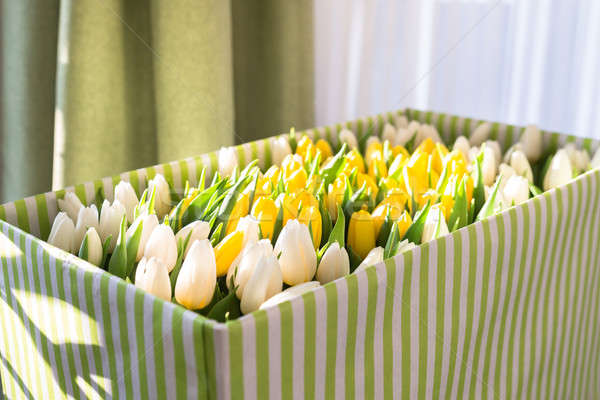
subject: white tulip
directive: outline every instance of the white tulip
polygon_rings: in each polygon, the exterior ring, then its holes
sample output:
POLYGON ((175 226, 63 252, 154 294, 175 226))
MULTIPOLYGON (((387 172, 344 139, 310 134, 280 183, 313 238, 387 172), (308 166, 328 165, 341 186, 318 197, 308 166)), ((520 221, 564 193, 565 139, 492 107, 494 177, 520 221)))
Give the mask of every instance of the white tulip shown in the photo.
POLYGON ((489 138, 491 131, 492 125, 488 122, 483 122, 476 127, 471 134, 470 138, 470 142, 472 146, 479 146, 489 138))
POLYGON ((388 140, 391 145, 395 145, 396 139, 396 130, 392 124, 386 123, 383 128, 381 136, 383 141, 388 140))
MULTIPOLYGON (((500 181, 499 188, 499 192, 503 192, 502 191, 507 182, 509 178, 517 174, 514 168, 507 164, 503 163, 501 163, 499 167, 498 174, 502 176, 502 180, 500 181)), ((490 185, 486 185, 487 188, 491 187, 490 185)), ((486 194, 486 198, 487 200, 487 196, 486 194)))
POLYGON ((590 169, 592 169, 600 167, 600 147, 599 147, 594 154, 594 155, 590 163, 590 169))
POLYGON ((555 154, 551 161, 543 181, 544 191, 561 186, 569 182, 573 176, 573 172, 570 159, 566 150, 560 149, 555 154))
POLYGON ((443 236, 449 233, 449 229, 448 229, 444 215, 439 207, 435 206, 429 209, 425 222, 421 242, 425 243, 434 239, 438 237, 443 236))
POLYGON ((75 227, 73 222, 66 212, 59 212, 55 218, 47 242, 50 244, 68 252, 72 252, 73 250, 74 235, 75 227))
POLYGON ((414 120, 410 121, 406 128, 410 133, 410 135, 409 139, 415 134, 417 134, 419 130, 421 125, 418 121, 414 120))
POLYGON ((169 184, 168 183, 162 174, 156 174, 154 178, 148 182, 148 196, 152 196, 151 195, 154 189, 156 189, 155 202, 155 210, 158 218, 162 218, 165 215, 170 211, 172 206, 171 201, 169 184))
POLYGON ((230 176, 238 165, 238 161, 236 149, 233 147, 224 147, 220 149, 218 157, 218 170, 221 176, 230 176))
POLYGON ((416 247, 416 245, 408 240, 409 239, 405 239, 399 243, 397 251, 397 254, 400 254, 405 252, 411 250, 416 247))
POLYGON ((279 260, 282 272, 283 281, 290 285, 294 285, 312 280, 316 271, 316 254, 312 242, 311 235, 307 226, 301 223, 297 220, 293 219, 288 221, 281 231, 274 248, 275 254, 280 257, 279 260))
POLYGON ((529 196, 529 184, 528 180, 524 177, 518 175, 514 175, 508 179, 505 185, 502 193, 507 207, 514 205, 516 205, 528 200, 529 196))
POLYGON ((469 163, 474 163, 476 159, 480 152, 480 148, 476 146, 474 146, 470 148, 467 155, 467 161, 471 162, 469 163))
POLYGON ((529 183, 533 183, 533 173, 531 167, 525 154, 523 151, 517 149, 517 150, 513 151, 510 160, 510 165, 514 170, 516 174, 525 177, 529 183))
POLYGON ((167 268, 161 260, 156 258, 143 258, 138 264, 135 277, 135 286, 166 301, 171 301, 171 285, 167 268))
POLYGON ((232 276, 235 272, 235 283, 238 287, 236 294, 239 299, 242 298, 246 285, 253 274, 259 259, 273 254, 273 247, 269 239, 262 239, 255 243, 250 244, 242 250, 236 272, 236 266, 231 266, 228 271, 227 282, 230 282, 232 276))
POLYGON ((292 151, 287 138, 285 137, 279 136, 272 141, 271 150, 272 156, 272 164, 277 165, 281 165, 282 161, 287 155, 292 154, 292 151))
POLYGON ((484 185, 492 185, 496 177, 497 163, 494 149, 489 146, 483 146, 482 150, 483 152, 483 159, 481 165, 483 181, 484 185))
POLYGON ((78 215, 73 238, 73 250, 78 251, 84 236, 89 227, 94 227, 97 231, 99 228, 98 211, 95 205, 93 204, 90 206, 81 208, 78 215))
POLYGON ((534 125, 528 125, 525 129, 519 140, 523 147, 523 150, 529 161, 532 162, 539 160, 542 154, 543 147, 542 140, 542 134, 540 130, 534 125))
POLYGON ((251 215, 248 215, 239 219, 235 230, 243 233, 243 241, 242 248, 246 246, 250 243, 254 243, 258 241, 260 232, 259 223, 257 219, 251 215))
POLYGON ((136 256, 136 261, 140 261, 144 253, 145 247, 150 236, 153 231, 158 225, 158 219, 156 214, 141 214, 138 218, 134 220, 133 224, 129 227, 126 233, 126 239, 129 240, 133 236, 137 229, 140 223, 142 223, 142 230, 140 238, 139 245, 136 256))
POLYGON ((61 211, 65 212, 74 223, 76 224, 80 209, 84 207, 82 203, 75 193, 71 192, 67 192, 64 197, 64 199, 58 199, 58 206, 61 211))
POLYGON ((339 133, 339 137, 340 143, 345 143, 347 144, 349 149, 357 149, 358 147, 358 142, 356 137, 354 133, 348 129, 342 129, 339 133))
POLYGON ((379 246, 372 249, 361 263, 354 272, 359 271, 383 261, 384 253, 384 247, 379 246))
POLYGON ((408 120, 406 116, 404 115, 396 115, 394 118, 394 124, 396 128, 396 129, 409 127, 408 126, 408 120))
POLYGON ((135 208, 138 203, 138 199, 135 191, 133 187, 129 182, 125 181, 121 181, 114 187, 114 198, 115 202, 118 201, 124 206, 126 212, 127 218, 128 223, 132 223, 134 219, 134 214, 135 208))
POLYGON ((504 153, 503 162, 509 164, 512 156, 512 153, 518 150, 519 151, 523 151, 523 145, 519 142, 518 142, 514 144, 504 153))
POLYGON ((240 306, 242 313, 247 314, 256 310, 268 299, 281 292, 282 288, 282 277, 280 267, 276 257, 272 254, 260 257, 252 274, 246 285, 245 289, 241 298, 240 306))
POLYGON ((194 241, 183 263, 176 282, 174 295, 177 302, 189 309, 199 309, 203 308, 209 304, 213 297, 216 285, 216 262, 213 247, 208 239, 194 241))
POLYGON ((115 247, 120 231, 120 225, 123 217, 126 213, 125 207, 116 199, 111 206, 107 199, 104 201, 101 208, 99 224, 99 228, 98 231, 103 244, 110 234, 112 236, 109 247, 107 252, 112 253, 115 247))
POLYGON ((453 146, 453 150, 457 150, 461 152, 464 156, 466 158, 470 157, 469 156, 470 145, 468 139, 464 136, 459 136, 456 140, 453 146))
POLYGON ((188 224, 178 231, 175 237, 177 244, 181 240, 183 243, 190 232, 191 232, 190 238, 188 242, 187 246, 184 252, 184 257, 186 257, 194 241, 199 240, 207 239, 210 233, 210 224, 205 221, 195 221, 188 224))
POLYGON ((564 148, 567 152, 572 165, 572 168, 577 171, 586 171, 590 164, 590 159, 589 155, 585 149, 579 150, 576 147, 574 143, 568 143, 564 148))
MULTIPOLYGON (((509 206, 505 200, 503 194, 503 189, 505 184, 508 179, 503 177, 498 189, 496 193, 496 197, 495 204, 496 202, 497 212, 498 212, 505 208, 509 206)), ((492 192, 493 187, 489 186, 484 186, 485 200, 487 201, 492 192)))
POLYGON ((349 257, 345 247, 340 247, 339 243, 335 242, 329 246, 323 255, 317 269, 316 278, 322 285, 332 281, 349 274, 349 257))
POLYGON ((437 143, 442 143, 442 139, 434 126, 426 124, 422 124, 419 128, 416 140, 416 143, 420 143, 428 138, 437 143))
POLYGON ((406 128, 398 128, 397 132, 396 133, 396 138, 394 144, 396 145, 405 146, 407 142, 409 142, 413 135, 413 133, 406 128))
POLYGON ((497 141, 493 140, 488 140, 483 143, 483 146, 489 147, 493 150, 496 162, 496 166, 497 168, 502 159, 502 154, 500 145, 497 141))
POLYGON ((158 224, 152 232, 144 248, 144 257, 150 258, 155 257, 159 259, 164 263, 168 270, 168 272, 172 272, 177 260, 177 245, 174 234, 170 226, 162 224, 158 224))
POLYGON ((90 227, 85 234, 84 241, 87 236, 87 261, 94 265, 99 266, 102 260, 103 254, 103 248, 102 243, 98 234, 95 228, 90 227))
POLYGON ((319 282, 313 281, 303 283, 290 287, 282 292, 277 294, 266 301, 260 306, 260 309, 265 309, 289 300, 302 295, 305 293, 315 289, 320 286, 319 282))

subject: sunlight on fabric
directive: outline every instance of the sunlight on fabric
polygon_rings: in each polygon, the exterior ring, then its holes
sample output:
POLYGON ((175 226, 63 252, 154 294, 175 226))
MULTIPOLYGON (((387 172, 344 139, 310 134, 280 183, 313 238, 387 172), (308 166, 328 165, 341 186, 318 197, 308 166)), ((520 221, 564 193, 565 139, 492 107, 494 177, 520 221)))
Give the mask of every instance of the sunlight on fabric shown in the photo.
POLYGON ((22 256, 23 253, 20 248, 15 245, 5 234, 0 232, 0 258, 14 258, 22 256))

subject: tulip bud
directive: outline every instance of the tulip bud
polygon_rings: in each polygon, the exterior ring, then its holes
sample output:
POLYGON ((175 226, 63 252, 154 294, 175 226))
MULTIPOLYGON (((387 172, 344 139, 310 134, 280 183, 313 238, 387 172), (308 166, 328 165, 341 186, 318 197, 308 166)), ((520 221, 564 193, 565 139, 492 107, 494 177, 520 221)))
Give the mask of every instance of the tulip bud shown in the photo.
MULTIPOLYGON (((499 188, 499 193, 501 193, 509 178, 517 174, 513 167, 504 163, 501 163, 499 167, 498 175, 502 175, 502 180, 500 181, 499 188)), ((486 185, 486 187, 490 187, 490 185, 486 185)), ((487 195, 486 198, 487 200, 487 195)))
POLYGON ((240 218, 236 228, 236 231, 243 233, 243 242, 242 246, 244 247, 250 243, 256 243, 259 239, 259 223, 257 219, 250 215, 240 218))
POLYGON ((399 243, 397 251, 397 254, 400 254, 407 251, 411 250, 416 247, 416 245, 408 240, 407 238, 399 243))
POLYGON ((416 140, 416 143, 421 143, 427 139, 431 139, 434 143, 442 143, 442 139, 434 126, 426 124, 422 124, 419 128, 416 140))
POLYGON ((243 232, 237 231, 233 231, 222 239, 220 243, 215 247, 216 269, 218 277, 226 274, 230 268, 233 262, 239 255, 243 248, 244 236, 243 232))
POLYGON ((129 182, 125 181, 121 181, 114 187, 114 202, 119 201, 124 207, 126 212, 127 218, 128 223, 132 223, 134 219, 134 215, 135 209, 138 203, 138 199, 135 191, 133 187, 129 182))
POLYGON ((99 229, 98 212, 96 207, 93 203, 90 207, 84 207, 79 210, 77 221, 73 238, 74 241, 72 247, 74 251, 78 250, 88 228, 93 227, 97 230, 99 229))
POLYGON ((350 149, 357 149, 358 147, 358 142, 354 133, 351 131, 347 129, 342 129, 339 133, 339 139, 341 143, 346 143, 350 149))
POLYGON ((176 282, 175 289, 175 298, 180 304, 189 309, 200 309, 205 307, 209 304, 213 297, 216 285, 216 262, 213 249, 208 239, 194 241, 183 263, 176 282))
POLYGON ((64 197, 64 199, 58 199, 58 206, 61 211, 65 212, 74 223, 76 224, 80 209, 84 207, 82 203, 75 193, 71 192, 67 192, 64 197))
POLYGON ((308 227, 297 220, 293 219, 286 224, 281 231, 274 248, 275 253, 279 258, 283 280, 286 284, 293 285, 309 281, 314 277, 316 269, 316 255, 308 227))
POLYGON ((273 254, 273 247, 271 243, 268 239, 262 239, 255 243, 252 243, 245 247, 238 258, 239 262, 237 266, 232 265, 228 271, 226 280, 229 285, 233 276, 235 275, 235 284, 238 288, 236 292, 237 297, 241 299, 248 281, 253 274, 255 268, 260 258, 269 256, 273 254))
POLYGON ((486 185, 492 185, 495 179, 496 175, 497 163, 495 153, 493 148, 488 146, 483 146, 483 160, 481 164, 483 183, 486 185))
POLYGON ((470 146, 469 142, 466 137, 462 136, 459 136, 456 140, 453 146, 453 151, 457 150, 461 152, 465 158, 468 158, 469 154, 470 146))
POLYGON ((332 156, 333 156, 333 151, 330 144, 326 141, 324 139, 320 139, 315 143, 315 147, 321 152, 321 160, 324 160, 332 156))
POLYGON ((383 261, 384 253, 384 248, 379 246, 372 249, 367 255, 361 263, 354 272, 359 271, 383 261))
POLYGON ((263 237, 271 239, 273 238, 274 228, 278 212, 278 208, 273 199, 266 197, 260 197, 254 204, 251 214, 258 220, 263 237))
POLYGON ((391 145, 395 145, 396 141, 396 130, 393 125, 389 124, 391 123, 386 123, 383 128, 381 136, 383 141, 387 140, 391 145))
POLYGON ((94 227, 90 227, 87 231, 82 242, 82 247, 84 246, 83 244, 86 243, 86 248, 83 254, 80 248, 79 254, 82 258, 94 265, 99 266, 102 260, 103 256, 103 248, 102 243, 98 234, 94 227))
POLYGON ((497 168, 500 163, 502 158, 502 154, 500 145, 498 141, 492 140, 488 140, 483 143, 484 146, 492 148, 495 158, 496 162, 496 166, 497 168))
POLYGON ((467 158, 469 162, 474 163, 476 159, 480 152, 480 148, 476 146, 474 146, 470 148, 467 155, 467 158))
MULTIPOLYGON (((135 277, 135 286, 166 301, 171 301, 171 287, 168 270, 161 260, 153 257, 154 258, 143 258, 138 264, 135 277)), ((180 272, 180 278, 183 273, 180 272)))
POLYGON ((297 218, 299 222, 300 222, 308 227, 310 223, 310 227, 309 232, 312 232, 312 242, 316 250, 320 246, 322 231, 322 224, 321 215, 317 207, 313 206, 309 206, 307 207, 303 207, 299 214, 297 218))
POLYGON ((177 245, 174 234, 170 226, 162 224, 160 224, 151 232, 144 249, 144 257, 149 258, 155 257, 161 260, 169 272, 171 272, 177 261, 177 245))
MULTIPOLYGON (((271 156, 273 165, 280 165, 287 155, 292 154, 292 150, 286 137, 279 136, 274 139, 271 143, 271 156)), ((233 168, 230 169, 233 170, 233 168)))
POLYGON ((112 205, 105 199, 101 208, 99 226, 99 233, 102 243, 107 239, 109 235, 112 235, 110 243, 108 247, 108 252, 112 253, 116 244, 120 231, 120 227, 122 218, 126 213, 125 207, 116 199, 112 205))
POLYGON ((404 128, 398 128, 396 134, 396 136, 395 145, 404 146, 410 141, 413 136, 414 133, 409 130, 410 129, 404 128))
POLYGON ((171 209, 171 201, 169 185, 162 174, 156 174, 154 178, 148 182, 148 194, 150 195, 155 188, 156 192, 155 203, 155 210, 158 218, 162 218, 164 215, 168 214, 171 209))
POLYGON ((525 129, 520 138, 520 142, 522 145, 523 150, 529 161, 532 162, 539 160, 542 154, 543 147, 542 142, 542 134, 540 130, 534 125, 528 125, 525 129))
POLYGON ((479 124, 471 134, 470 141, 471 146, 479 146, 489 138, 491 131, 491 124, 488 122, 484 122, 479 124))
POLYGON ((529 183, 533 183, 533 173, 530 165, 524 152, 518 149, 512 152, 510 159, 510 165, 514 170, 517 175, 525 177, 529 183))
POLYGON ((129 240, 133 236, 137 229, 140 223, 142 223, 142 231, 137 252, 136 256, 135 261, 140 261, 144 253, 146 245, 150 236, 153 231, 158 225, 158 217, 154 214, 142 214, 136 219, 128 229, 126 233, 126 239, 129 240))
POLYGON ((504 187, 502 192, 504 201, 506 207, 519 204, 529 199, 529 183, 527 179, 521 176, 517 175, 512 175, 507 181, 504 187))
POLYGON ((74 240, 73 240, 75 229, 73 222, 66 212, 59 212, 55 218, 48 239, 48 243, 61 249, 68 252, 72 252, 74 240))
POLYGON ((195 221, 188 224, 179 230, 175 236, 176 242, 179 243, 180 241, 184 242, 190 233, 190 236, 187 247, 184 251, 184 257, 186 257, 190 249, 192 244, 197 240, 201 240, 209 238, 210 228, 210 224, 205 221, 195 221))
POLYGON ((302 295, 305 293, 315 289, 320 286, 319 282, 312 281, 303 283, 290 287, 282 292, 277 294, 266 301, 260 306, 260 309, 265 309, 289 300, 302 295))
POLYGON ((361 259, 366 257, 370 250, 375 247, 375 225, 372 216, 367 211, 362 210, 353 213, 350 220, 348 231, 348 238, 347 240, 348 244, 351 248, 361 259))
POLYGON ((224 147, 220 149, 218 157, 218 170, 221 176, 230 176, 238 165, 238 160, 236 150, 234 147, 224 147))
POLYGON ((240 308, 243 314, 247 314, 256 310, 268 299, 281 292, 282 288, 282 276, 279 264, 276 257, 272 253, 260 257, 246 285, 241 298, 240 308))
POLYGON ((551 161, 543 181, 544 191, 561 186, 569 182, 573 178, 573 173, 570 159, 569 159, 567 151, 563 149, 559 149, 554 156, 551 161))
POLYGON ((446 221, 441 209, 437 205, 430 208, 426 218, 423 230, 421 242, 424 243, 445 235, 449 233, 449 230, 447 226, 446 221))
POLYGON ((327 283, 349 274, 349 257, 345 248, 340 246, 338 242, 333 242, 327 249, 323 255, 317 269, 316 277, 319 282, 323 285, 327 283))
POLYGON ((568 143, 564 148, 567 152, 572 165, 573 170, 580 172, 587 170, 590 164, 590 159, 589 155, 585 149, 579 150, 576 147, 574 143, 568 143))
POLYGON ((594 154, 594 155, 590 163, 590 169, 592 169, 600 167, 600 147, 599 147, 594 154))

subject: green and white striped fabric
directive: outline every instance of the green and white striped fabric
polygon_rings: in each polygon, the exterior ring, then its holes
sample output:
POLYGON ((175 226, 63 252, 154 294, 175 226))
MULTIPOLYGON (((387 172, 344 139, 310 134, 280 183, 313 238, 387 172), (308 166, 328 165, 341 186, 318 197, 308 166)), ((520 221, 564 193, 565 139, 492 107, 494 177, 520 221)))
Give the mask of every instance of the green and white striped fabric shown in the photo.
MULTIPOLYGON (((250 398, 484 398, 600 398, 600 206, 600 170, 584 174, 568 185, 546 193, 494 217, 469 226, 368 269, 329 284, 293 300, 222 325, 147 294, 102 271, 35 238, 47 238, 57 208, 56 199, 64 195, 64 191, 43 194, 0 206, 0 370, 3 388, 9 398, 250 398)), ((113 185, 121 179, 130 180, 139 193, 154 173, 161 172, 178 189, 188 180, 194 185, 203 165, 213 172, 217 165, 216 152, 67 188, 89 203, 99 194, 111 198, 113 185)), ((448 141, 475 128, 479 121, 436 113, 402 110, 409 118, 433 123, 448 141)), ((270 139, 238 146, 238 156, 242 164, 258 156, 264 167, 270 163, 270 139)), ((384 122, 395 120, 392 113, 345 124, 356 132, 380 131, 384 122)), ((521 128, 495 123, 491 134, 506 147, 518 139, 521 128)), ((544 132, 548 147, 575 141, 592 151, 599 144, 593 140, 544 132)), ((325 137, 334 142, 341 125, 307 131, 313 137, 325 137)))

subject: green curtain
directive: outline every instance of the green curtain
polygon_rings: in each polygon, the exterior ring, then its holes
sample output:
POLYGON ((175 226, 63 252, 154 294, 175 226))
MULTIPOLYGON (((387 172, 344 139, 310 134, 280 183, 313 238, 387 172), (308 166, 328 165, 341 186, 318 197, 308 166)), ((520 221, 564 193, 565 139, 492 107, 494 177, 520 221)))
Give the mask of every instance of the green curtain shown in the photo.
POLYGON ((313 126, 314 102, 312 1, 245 0, 3 0, 2 5, 2 71, 0 203, 131 169, 199 154, 226 145, 248 141, 285 131, 293 126, 299 129, 313 126))

